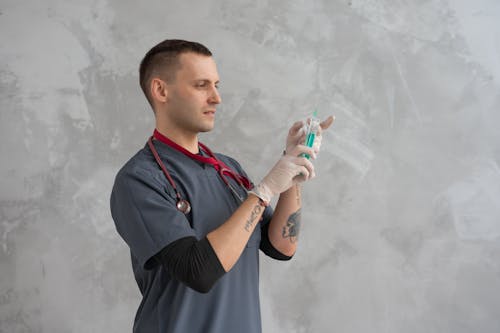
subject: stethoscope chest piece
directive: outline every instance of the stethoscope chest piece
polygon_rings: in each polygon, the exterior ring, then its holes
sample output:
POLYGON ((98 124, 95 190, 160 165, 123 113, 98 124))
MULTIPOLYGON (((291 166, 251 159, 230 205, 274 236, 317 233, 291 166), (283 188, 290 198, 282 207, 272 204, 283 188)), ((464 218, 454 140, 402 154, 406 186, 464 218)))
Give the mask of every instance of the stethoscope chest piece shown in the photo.
POLYGON ((189 202, 187 200, 181 199, 177 201, 176 208, 181 212, 185 214, 189 214, 191 210, 191 206, 189 202))

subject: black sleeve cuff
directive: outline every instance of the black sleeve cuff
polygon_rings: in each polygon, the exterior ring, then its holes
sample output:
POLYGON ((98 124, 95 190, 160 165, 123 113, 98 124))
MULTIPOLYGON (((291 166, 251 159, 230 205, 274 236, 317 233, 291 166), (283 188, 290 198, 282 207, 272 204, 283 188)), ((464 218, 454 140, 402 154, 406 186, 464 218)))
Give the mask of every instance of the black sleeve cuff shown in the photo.
POLYGON ((189 236, 177 240, 168 245, 158 253, 155 257, 157 263, 161 263, 168 272, 176 279, 180 281, 189 287, 201 293, 205 293, 209 292, 217 280, 225 274, 225 271, 210 243, 206 237, 198 241, 195 237, 189 236))
POLYGON ((269 223, 263 225, 261 231, 261 236, 260 249, 268 256, 274 259, 284 261, 290 260, 293 256, 294 255, 290 256, 285 255, 276 249, 271 243, 268 235, 269 223))

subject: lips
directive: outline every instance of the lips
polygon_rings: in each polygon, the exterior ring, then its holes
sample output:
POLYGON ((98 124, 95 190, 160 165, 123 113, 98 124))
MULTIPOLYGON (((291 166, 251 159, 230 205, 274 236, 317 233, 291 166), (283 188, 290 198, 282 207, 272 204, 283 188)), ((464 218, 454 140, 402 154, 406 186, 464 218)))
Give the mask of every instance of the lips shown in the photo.
POLYGON ((209 115, 215 115, 215 112, 217 111, 213 110, 207 110, 209 111, 205 111, 204 114, 209 115))

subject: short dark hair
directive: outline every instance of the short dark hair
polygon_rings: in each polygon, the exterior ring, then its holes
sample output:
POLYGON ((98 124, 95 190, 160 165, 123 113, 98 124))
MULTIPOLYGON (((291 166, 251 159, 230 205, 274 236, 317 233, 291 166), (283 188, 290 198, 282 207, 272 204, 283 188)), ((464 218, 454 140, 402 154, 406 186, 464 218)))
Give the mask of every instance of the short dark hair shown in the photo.
POLYGON ((211 51, 206 47, 200 43, 176 39, 167 39, 156 45, 147 52, 141 62, 139 70, 139 77, 140 85, 149 103, 153 107, 152 99, 149 91, 151 79, 155 76, 159 76, 164 80, 169 82, 174 80, 176 71, 179 65, 179 55, 190 52, 202 55, 212 56, 211 51))

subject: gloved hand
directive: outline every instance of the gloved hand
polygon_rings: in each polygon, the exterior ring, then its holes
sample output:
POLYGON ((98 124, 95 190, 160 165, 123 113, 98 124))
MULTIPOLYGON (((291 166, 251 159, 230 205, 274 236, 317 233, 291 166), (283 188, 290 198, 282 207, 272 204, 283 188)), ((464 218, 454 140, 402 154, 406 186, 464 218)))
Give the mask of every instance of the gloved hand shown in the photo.
POLYGON ((271 170, 257 186, 253 190, 249 191, 262 199, 267 204, 271 201, 272 197, 285 191, 294 185, 311 179, 315 177, 314 168, 313 163, 304 157, 300 157, 298 156, 304 153, 309 155, 314 159, 316 155, 313 148, 307 147, 303 145, 296 145, 286 154, 281 157, 271 170))
MULTIPOLYGON (((307 125, 308 124, 302 121, 296 121, 292 126, 289 131, 286 141, 285 153, 287 153, 295 146, 300 144, 304 144, 306 136, 307 125)), ((334 120, 334 116, 329 116, 328 118, 321 122, 313 144, 314 151, 318 154, 320 150, 322 139, 322 132, 330 127, 334 120)))

